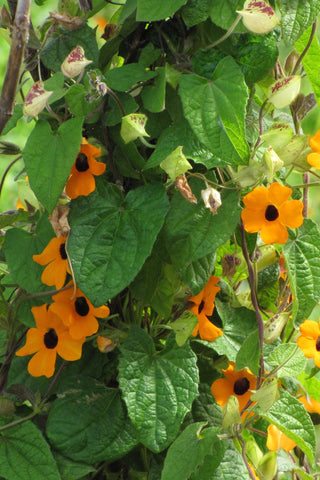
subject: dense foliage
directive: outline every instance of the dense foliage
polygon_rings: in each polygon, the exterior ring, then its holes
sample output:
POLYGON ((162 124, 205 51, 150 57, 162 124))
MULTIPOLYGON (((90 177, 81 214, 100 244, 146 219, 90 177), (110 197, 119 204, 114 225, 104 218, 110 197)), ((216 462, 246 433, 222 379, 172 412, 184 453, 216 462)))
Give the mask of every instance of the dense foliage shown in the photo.
MULTIPOLYGON (((25 166, 16 179, 20 187, 17 209, 1 213, 0 337, 1 343, 0 396, 0 477, 9 480, 72 480, 83 479, 178 480, 319 479, 317 438, 320 409, 320 326, 312 314, 320 299, 320 231, 309 205, 309 193, 319 188, 320 132, 303 133, 303 122, 320 99, 320 49, 316 34, 316 18, 320 10, 320 0, 270 0, 270 4, 238 0, 130 0, 123 3, 95 0, 61 0, 42 25, 29 24, 30 0, 11 1, 1 9, 1 32, 11 33, 12 45, 0 101, 1 152, 13 155, 0 186, 4 196, 11 167, 22 157, 25 166), (33 126, 22 151, 4 137, 14 132, 22 118, 33 126)), ((46 1, 38 0, 37 5, 46 8, 46 1)))

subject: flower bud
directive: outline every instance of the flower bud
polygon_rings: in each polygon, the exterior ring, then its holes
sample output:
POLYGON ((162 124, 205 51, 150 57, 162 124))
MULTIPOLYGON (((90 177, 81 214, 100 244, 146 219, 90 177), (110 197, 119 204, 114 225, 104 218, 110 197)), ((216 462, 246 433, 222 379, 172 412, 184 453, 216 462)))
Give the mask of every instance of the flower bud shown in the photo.
POLYGON ((275 173, 283 167, 284 163, 279 157, 270 145, 265 151, 264 156, 263 158, 265 167, 265 171, 267 178, 267 180, 271 183, 273 179, 275 173))
POLYGON ((295 76, 284 77, 278 80, 269 87, 267 96, 269 101, 277 108, 283 108, 291 104, 297 96, 300 90, 301 81, 301 77, 297 75, 293 75, 295 76))
POLYGON ((222 204, 220 193, 215 189, 212 187, 208 186, 205 190, 201 190, 201 195, 203 200, 206 207, 207 208, 209 208, 212 213, 215 214, 217 213, 217 210, 222 204))
POLYGON ((277 473, 277 456, 276 452, 267 452, 260 461, 258 465, 258 471, 261 476, 264 480, 273 480, 275 477, 277 473))
POLYGON ((146 115, 137 113, 133 113, 126 116, 122 117, 121 129, 120 132, 121 136, 125 143, 128 143, 137 139, 138 137, 149 136, 145 130, 145 126, 147 121, 146 115))
POLYGON ((222 417, 223 415, 222 424, 223 428, 226 430, 231 426, 237 424, 241 424, 241 418, 239 410, 239 403, 238 399, 235 395, 231 395, 228 399, 226 404, 222 407, 222 417))
POLYGON ((265 322, 264 325, 264 341, 267 345, 271 343, 279 337, 289 318, 289 314, 288 312, 284 312, 282 313, 276 314, 265 322))
POLYGON ((178 176, 183 174, 193 167, 191 165, 187 160, 182 150, 182 146, 178 146, 177 148, 160 163, 160 167, 166 172, 171 180, 175 180, 178 176))
POLYGON ((254 1, 246 0, 243 10, 237 11, 242 17, 243 23, 247 29, 256 34, 265 34, 269 32, 276 27, 279 23, 279 19, 272 7, 267 3, 263 0, 258 1, 254 1))
POLYGON ((111 352, 115 347, 116 346, 114 342, 110 338, 99 335, 97 336, 97 340, 98 350, 99 348, 100 352, 105 353, 111 352))
POLYGON ((41 113, 45 106, 49 98, 53 93, 53 91, 46 91, 44 88, 44 81, 36 81, 30 89, 25 98, 23 107, 23 111, 24 115, 26 115, 34 117, 41 113))
POLYGON ((87 59, 84 54, 84 50, 82 46, 78 46, 70 52, 63 62, 61 66, 61 70, 64 75, 69 78, 73 78, 83 73, 86 66, 92 63, 92 61, 87 59))

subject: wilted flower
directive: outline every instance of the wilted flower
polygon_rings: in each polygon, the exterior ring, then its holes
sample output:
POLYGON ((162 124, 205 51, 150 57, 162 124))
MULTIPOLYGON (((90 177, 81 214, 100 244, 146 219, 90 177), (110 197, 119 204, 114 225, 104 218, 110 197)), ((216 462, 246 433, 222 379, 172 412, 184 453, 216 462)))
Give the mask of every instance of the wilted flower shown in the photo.
POLYGON ((220 193, 215 189, 212 187, 208 186, 205 190, 201 190, 201 195, 203 200, 206 207, 207 208, 209 208, 212 213, 215 214, 217 213, 217 210, 222 204, 220 193))
POLYGON ((73 78, 77 76, 83 72, 86 66, 92 63, 92 60, 88 60, 85 56, 83 46, 78 46, 73 50, 72 50, 62 63, 61 68, 62 73, 69 78, 73 78))
POLYGON ((53 93, 53 91, 46 91, 44 87, 44 81, 36 81, 32 86, 26 95, 23 107, 23 111, 24 115, 26 115, 34 117, 38 115, 44 109, 46 105, 48 100, 53 93))

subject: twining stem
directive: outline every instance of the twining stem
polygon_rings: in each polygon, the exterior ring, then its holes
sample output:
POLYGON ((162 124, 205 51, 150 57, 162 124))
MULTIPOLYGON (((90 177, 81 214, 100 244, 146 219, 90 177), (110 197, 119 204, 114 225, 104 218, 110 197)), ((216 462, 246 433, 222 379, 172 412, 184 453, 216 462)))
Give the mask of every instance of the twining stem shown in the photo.
POLYGON ((12 40, 7 69, 0 98, 0 135, 8 121, 13 114, 14 106, 14 101, 19 80, 20 74, 20 69, 22 64, 25 48, 28 40, 29 34, 30 14, 31 0, 18 0, 12 32, 12 40))
POLYGON ((263 103, 260 109, 259 116, 259 136, 254 147, 254 150, 256 150, 259 145, 261 141, 261 136, 263 133, 263 115, 264 109, 268 101, 268 99, 266 99, 263 103))
POLYGON ((249 475, 252 480, 256 480, 256 477, 249 464, 246 457, 245 442, 241 435, 238 435, 237 437, 241 445, 242 449, 242 456, 246 467, 249 475))
POLYGON ((257 390, 260 385, 261 379, 264 373, 263 349, 264 331, 264 325, 261 313, 259 308, 256 291, 255 284, 255 275, 254 270, 252 264, 250 260, 245 238, 245 232, 244 227, 242 221, 239 225, 240 231, 241 231, 242 247, 243 254, 247 264, 249 275, 249 279, 251 291, 251 298, 256 314, 258 326, 259 336, 260 355, 259 364, 259 374, 257 380, 257 390))
POLYGON ((295 75, 301 64, 304 57, 308 51, 311 45, 313 39, 316 32, 317 23, 317 19, 316 17, 313 23, 311 33, 307 44, 303 51, 300 55, 298 59, 292 72, 292 75, 295 75))
POLYGON ((305 186, 303 190, 303 217, 306 218, 308 217, 308 201, 309 187, 310 175, 308 172, 303 175, 303 179, 305 186))
POLYGON ((206 46, 204 50, 207 50, 214 47, 219 44, 226 40, 233 32, 236 27, 240 21, 242 17, 240 14, 239 14, 234 22, 225 34, 216 41, 211 44, 207 46, 206 46))
POLYGON ((0 197, 2 191, 5 179, 8 173, 11 168, 16 162, 22 158, 22 156, 20 155, 9 164, 4 173, 1 180, 0 187, 0 197))

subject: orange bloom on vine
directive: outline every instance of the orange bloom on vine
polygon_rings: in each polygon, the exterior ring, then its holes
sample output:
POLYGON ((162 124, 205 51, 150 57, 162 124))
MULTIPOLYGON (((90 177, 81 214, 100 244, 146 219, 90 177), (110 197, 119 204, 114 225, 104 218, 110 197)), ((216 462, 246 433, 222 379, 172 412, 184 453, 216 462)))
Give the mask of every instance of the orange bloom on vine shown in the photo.
MULTIPOLYGON (((60 292, 51 298, 55 301, 50 306, 50 310, 60 317, 65 325, 68 327, 71 336, 76 339, 92 335, 98 331, 99 324, 96 318, 106 318, 110 313, 108 306, 103 306, 96 308, 91 303, 88 298, 84 296, 82 292, 77 287, 75 294, 73 288, 71 288, 60 292)), ((66 286, 71 286, 73 282, 69 282, 66 286)))
POLYGON ((213 341, 224 333, 207 318, 213 314, 215 296, 221 289, 215 285, 221 280, 217 277, 211 276, 203 290, 197 295, 188 299, 194 304, 190 309, 197 317, 199 321, 191 335, 195 336, 199 333, 201 340, 213 341))
POLYGON ((242 411, 250 399, 252 394, 252 390, 256 390, 257 379, 250 370, 246 369, 235 371, 235 366, 234 362, 228 362, 228 368, 222 370, 225 378, 220 378, 214 381, 211 387, 211 391, 218 405, 223 406, 227 403, 229 397, 232 395, 236 396, 239 402, 239 410, 242 411))
POLYGON ((95 182, 95 176, 99 176, 103 174, 106 168, 105 164, 97 161, 96 158, 101 157, 101 148, 97 148, 89 144, 85 138, 83 138, 80 151, 72 167, 70 175, 66 185, 66 193, 70 199, 74 199, 81 195, 83 196, 87 196, 95 190, 96 183, 95 182))
POLYGON ((70 268, 68 264, 68 260, 65 245, 67 237, 61 236, 58 238, 54 238, 50 241, 41 254, 37 255, 33 255, 33 260, 40 265, 47 265, 42 274, 41 280, 45 285, 54 286, 58 289, 62 288, 65 282, 67 273, 71 274, 70 268))
POLYGON ((274 243, 285 244, 288 238, 288 232, 287 227, 292 228, 297 228, 301 226, 303 222, 303 217, 302 213, 303 207, 303 203, 298 200, 288 200, 292 193, 292 189, 275 182, 268 188, 264 186, 257 187, 243 198, 243 202, 245 206, 241 213, 241 217, 244 224, 244 228, 247 232, 252 233, 260 232, 261 240, 268 245, 274 243))
POLYGON ((297 340, 298 345, 304 354, 306 358, 313 358, 316 366, 320 369, 320 323, 312 320, 305 320, 300 326, 300 335, 297 340))
POLYGON ((266 447, 271 451, 278 451, 279 447, 288 452, 296 446, 296 442, 292 440, 286 435, 274 424, 270 424, 268 427, 267 432, 268 433, 266 447))
POLYGON ((82 352, 82 346, 86 337, 80 337, 77 339, 72 338, 67 328, 59 317, 48 308, 47 304, 37 307, 33 307, 31 310, 36 322, 36 327, 28 329, 26 340, 26 344, 16 352, 16 356, 22 356, 34 354, 28 364, 28 370, 31 375, 35 377, 43 376, 51 377, 54 373, 57 354, 65 360, 72 361, 80 359, 82 352))
POLYGON ((320 169, 320 130, 318 130, 316 134, 312 137, 309 140, 309 144, 313 152, 307 155, 307 160, 309 164, 317 169, 320 169))

